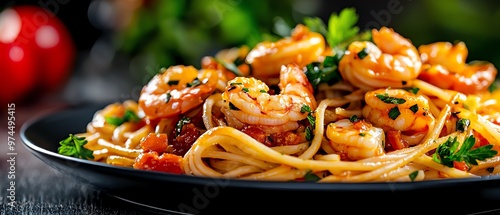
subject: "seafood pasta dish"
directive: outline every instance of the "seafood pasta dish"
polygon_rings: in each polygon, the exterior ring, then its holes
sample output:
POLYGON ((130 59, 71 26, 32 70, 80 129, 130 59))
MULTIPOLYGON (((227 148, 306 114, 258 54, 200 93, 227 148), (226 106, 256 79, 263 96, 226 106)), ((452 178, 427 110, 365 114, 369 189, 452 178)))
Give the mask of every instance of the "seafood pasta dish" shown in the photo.
POLYGON ((253 180, 338 182, 406 182, 455 178, 481 177, 500 174, 500 91, 495 88, 496 68, 492 63, 468 58, 468 50, 464 42, 434 42, 417 46, 407 37, 388 27, 361 31, 357 28, 343 29, 343 38, 332 39, 332 26, 321 26, 329 29, 326 33, 309 22, 295 25, 290 35, 276 40, 262 41, 253 47, 244 46, 224 49, 212 56, 203 57, 200 68, 189 65, 176 65, 163 68, 144 86, 137 100, 128 100, 112 103, 97 111, 83 133, 73 134, 60 142, 59 153, 65 155, 148 171, 155 171, 204 177, 218 177, 253 180))

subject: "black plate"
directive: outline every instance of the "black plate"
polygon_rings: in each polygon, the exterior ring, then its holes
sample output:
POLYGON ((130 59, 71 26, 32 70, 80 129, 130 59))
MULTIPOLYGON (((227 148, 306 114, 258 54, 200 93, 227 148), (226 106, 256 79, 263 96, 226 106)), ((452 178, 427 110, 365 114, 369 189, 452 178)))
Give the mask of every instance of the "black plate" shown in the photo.
POLYGON ((249 213, 284 213, 304 211, 309 214, 325 212, 334 213, 339 211, 355 213, 376 212, 395 214, 405 214, 411 212, 427 212, 432 214, 440 212, 464 214, 481 212, 500 208, 500 177, 488 177, 472 179, 457 179, 433 181, 394 183, 323 183, 301 182, 274 182, 216 179, 137 170, 130 168, 113 166, 102 163, 68 157, 57 154, 58 142, 72 133, 83 132, 96 110, 101 109, 104 105, 93 105, 77 108, 72 108, 31 120, 21 127, 21 137, 24 144, 33 154, 55 169, 73 177, 77 180, 124 200, 166 211, 170 210, 193 214, 219 214, 228 213, 232 214, 249 213))

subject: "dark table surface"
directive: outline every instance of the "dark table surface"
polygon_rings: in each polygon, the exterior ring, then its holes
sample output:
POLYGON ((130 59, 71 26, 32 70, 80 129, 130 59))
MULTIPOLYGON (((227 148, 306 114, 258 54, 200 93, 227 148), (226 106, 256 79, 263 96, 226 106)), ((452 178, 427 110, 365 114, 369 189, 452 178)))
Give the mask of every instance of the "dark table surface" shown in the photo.
POLYGON ((55 111, 66 106, 62 102, 46 101, 24 107, 16 107, 15 114, 16 119, 15 134, 15 155, 8 154, 9 150, 7 142, 9 135, 6 126, 7 124, 6 113, 2 113, 2 125, 0 128, 0 214, 62 214, 66 215, 79 214, 120 214, 124 215, 143 214, 176 214, 174 213, 166 213, 123 201, 79 182, 53 169, 31 153, 22 143, 19 137, 19 132, 23 123, 33 117, 55 111), (12 167, 8 160, 13 156, 16 164, 12 167), (14 196, 16 203, 12 206, 8 204, 14 196), (9 185, 10 181, 15 181, 14 189, 9 185), (14 175, 14 180, 8 177, 14 175), (16 193, 10 193, 12 189, 16 193))

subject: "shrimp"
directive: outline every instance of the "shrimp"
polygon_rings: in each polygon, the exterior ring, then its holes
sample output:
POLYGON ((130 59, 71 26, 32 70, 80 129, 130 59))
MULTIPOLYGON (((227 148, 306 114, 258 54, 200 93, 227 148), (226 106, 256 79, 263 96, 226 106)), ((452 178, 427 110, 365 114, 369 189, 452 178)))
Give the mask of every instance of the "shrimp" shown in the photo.
POLYGON ((147 85, 143 87, 138 102, 141 110, 147 118, 152 119, 173 117, 186 112, 202 104, 204 100, 214 92, 216 88, 218 80, 218 72, 214 69, 206 69, 198 70, 192 66, 176 65, 163 70, 152 78, 147 85))
POLYGON ((371 157, 382 155, 385 153, 384 148, 385 134, 383 129, 374 126, 365 120, 360 120, 352 123, 349 119, 342 119, 335 122, 329 123, 326 130, 326 135, 329 141, 330 146, 340 154, 343 159, 354 160, 358 160, 371 157))
POLYGON ((313 89, 304 72, 297 64, 289 64, 283 65, 280 74, 280 81, 279 85, 280 90, 280 94, 276 95, 270 95, 268 86, 262 81, 252 77, 238 77, 228 82, 225 92, 222 93, 222 98, 227 105, 226 118, 230 115, 236 119, 239 123, 231 123, 240 127, 244 124, 255 125, 268 128, 272 133, 288 131, 297 129, 299 126, 297 122, 306 118, 308 113, 300 110, 305 105, 309 106, 313 111, 317 106, 313 93, 313 89))
POLYGON ((293 30, 290 37, 283 38, 275 42, 265 41, 258 44, 251 50, 246 57, 246 62, 251 65, 252 71, 252 75, 256 78, 265 82, 268 84, 274 84, 271 80, 279 77, 279 75, 281 66, 291 63, 297 63, 301 68, 312 62, 317 61, 324 55, 325 47, 325 38, 319 33, 310 31, 307 27, 299 23, 293 30))
POLYGON ((356 41, 351 43, 339 63, 339 70, 344 80, 359 88, 367 90, 373 90, 377 88, 396 87, 404 87, 408 82, 417 78, 421 70, 422 64, 418 51, 411 41, 403 37, 389 28, 383 27, 379 31, 373 28, 372 33, 373 43, 369 41, 356 41))
POLYGON ((429 104, 427 99, 421 95, 417 95, 402 89, 377 89, 379 90, 370 91, 365 94, 365 100, 366 104, 362 110, 362 114, 365 119, 376 126, 382 128, 385 132, 394 131, 398 131, 402 132, 402 138, 406 140, 410 145, 415 145, 423 138, 435 121, 434 117, 429 111, 429 104))
POLYGON ((467 48, 464 42, 459 42, 454 45, 449 42, 437 42, 432 44, 422 45, 418 47, 423 63, 423 70, 417 78, 444 89, 448 89, 458 91, 467 94, 474 94, 486 91, 490 85, 494 82, 497 74, 497 70, 493 64, 486 62, 477 61, 469 64, 466 63, 468 52, 467 48))

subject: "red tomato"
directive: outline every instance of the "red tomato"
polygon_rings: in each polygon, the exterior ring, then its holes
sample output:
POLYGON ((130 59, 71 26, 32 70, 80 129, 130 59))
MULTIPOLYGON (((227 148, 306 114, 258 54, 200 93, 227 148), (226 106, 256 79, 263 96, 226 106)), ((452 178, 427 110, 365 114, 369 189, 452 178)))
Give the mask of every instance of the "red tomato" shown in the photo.
MULTIPOLYGON (((10 8, 6 9, 0 13, 0 51, 2 54, 0 60, 0 65, 8 65, 6 69, 2 68, 2 76, 3 80, 8 86, 7 91, 2 91, 2 96, 7 102, 11 102, 19 100, 28 92, 32 92, 39 88, 43 92, 51 92, 61 87, 68 77, 72 68, 74 61, 76 48, 69 32, 64 24, 51 12, 35 5, 18 5, 10 8), (21 63, 14 57, 4 57, 14 47, 20 47, 23 51, 23 62, 21 63), (39 82, 33 83, 33 79, 39 82), (19 79, 23 83, 17 82, 19 79)), ((20 49, 14 48, 15 51, 20 49)))
POLYGON ((151 171, 156 171, 170 173, 178 174, 182 174, 183 172, 181 165, 183 157, 174 154, 164 153, 160 155, 155 151, 145 152, 140 154, 136 159, 134 165, 133 163, 133 168, 151 171))
POLYGON ((8 44, 0 43, 0 56, 1 74, 0 95, 0 101, 3 109, 5 108, 7 103, 14 102, 23 97, 27 96, 36 84, 36 77, 34 73, 36 68, 35 65, 36 59, 26 46, 25 44, 8 44))

